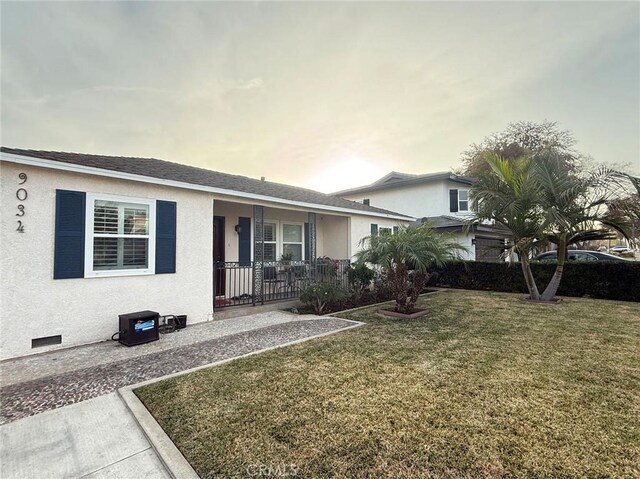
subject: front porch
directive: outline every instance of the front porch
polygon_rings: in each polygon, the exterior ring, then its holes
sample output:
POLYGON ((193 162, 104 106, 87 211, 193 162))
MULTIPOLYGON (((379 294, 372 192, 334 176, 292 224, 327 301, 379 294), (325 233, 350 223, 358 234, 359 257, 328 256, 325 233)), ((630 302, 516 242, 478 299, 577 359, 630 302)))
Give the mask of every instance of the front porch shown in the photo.
POLYGON ((213 273, 214 310, 236 306, 255 306, 274 301, 290 300, 298 298, 304 286, 313 281, 332 279, 346 288, 350 253, 350 216, 297 209, 285 209, 262 205, 253 205, 221 200, 214 200, 213 273))

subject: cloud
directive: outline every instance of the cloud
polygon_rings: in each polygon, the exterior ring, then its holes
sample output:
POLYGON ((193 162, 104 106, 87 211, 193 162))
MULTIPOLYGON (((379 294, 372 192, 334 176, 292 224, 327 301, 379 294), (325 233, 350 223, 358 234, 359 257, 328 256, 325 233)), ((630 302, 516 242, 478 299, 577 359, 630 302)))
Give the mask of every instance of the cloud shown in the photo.
POLYGON ((640 157, 640 102, 637 86, 640 81, 640 4, 627 3, 498 3, 386 2, 333 4, 320 2, 276 3, 177 2, 33 3, 24 2, 2 5, 2 107, 3 143, 13 146, 156 157, 307 186, 324 171, 340 172, 346 158, 361 158, 383 171, 402 170, 415 174, 455 167, 466 146, 512 121, 552 119, 575 131, 579 147, 599 160, 637 162, 640 157))
POLYGON ((237 83, 235 88, 239 90, 264 89, 265 81, 261 78, 253 78, 248 80, 239 80, 237 83))

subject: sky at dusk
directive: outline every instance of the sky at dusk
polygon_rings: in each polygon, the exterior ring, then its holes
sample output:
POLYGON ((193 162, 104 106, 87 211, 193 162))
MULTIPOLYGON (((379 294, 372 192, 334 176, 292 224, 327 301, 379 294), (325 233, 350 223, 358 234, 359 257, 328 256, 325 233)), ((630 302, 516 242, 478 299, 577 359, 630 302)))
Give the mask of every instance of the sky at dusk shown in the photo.
POLYGON ((2 101, 2 146, 157 158, 330 192, 369 183, 390 171, 426 173, 458 167, 462 151, 515 120, 554 121, 575 133, 578 149, 601 162, 629 163, 640 173, 640 2, 604 2, 411 2, 296 2, 199 2, 1 3, 2 101))

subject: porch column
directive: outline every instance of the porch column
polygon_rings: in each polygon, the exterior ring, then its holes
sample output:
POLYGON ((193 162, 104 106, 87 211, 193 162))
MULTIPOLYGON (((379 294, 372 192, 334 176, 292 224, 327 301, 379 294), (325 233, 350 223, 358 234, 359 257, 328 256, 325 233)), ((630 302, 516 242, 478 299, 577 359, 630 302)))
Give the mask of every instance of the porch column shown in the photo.
POLYGON ((310 212, 308 214, 309 235, 308 239, 309 243, 308 248, 309 256, 308 260, 310 265, 311 275, 312 278, 315 278, 317 253, 316 244, 317 231, 316 226, 316 213, 310 212))
POLYGON ((253 303, 255 304, 259 303, 264 304, 263 288, 264 284, 263 278, 264 268, 264 206, 255 205, 253 206, 254 228, 254 251, 253 274, 253 303))

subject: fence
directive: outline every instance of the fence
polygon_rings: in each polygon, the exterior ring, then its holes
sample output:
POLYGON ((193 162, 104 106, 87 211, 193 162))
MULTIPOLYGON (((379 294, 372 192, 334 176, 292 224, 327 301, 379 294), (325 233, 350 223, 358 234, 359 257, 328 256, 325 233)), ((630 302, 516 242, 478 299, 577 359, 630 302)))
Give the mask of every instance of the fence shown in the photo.
POLYGON ((258 300, 254 294, 254 281, 257 265, 253 262, 248 263, 230 262, 214 262, 214 286, 215 296, 214 309, 235 306, 262 304, 266 302, 297 298, 305 285, 312 281, 335 281, 344 289, 348 289, 348 280, 347 271, 350 266, 350 260, 338 260, 320 259, 315 262, 307 261, 288 261, 264 262, 262 268, 262 299, 258 300))

